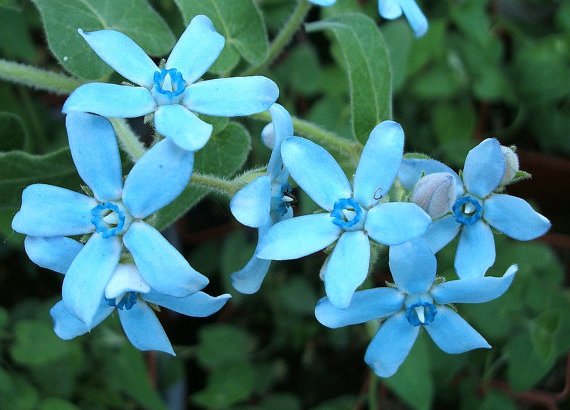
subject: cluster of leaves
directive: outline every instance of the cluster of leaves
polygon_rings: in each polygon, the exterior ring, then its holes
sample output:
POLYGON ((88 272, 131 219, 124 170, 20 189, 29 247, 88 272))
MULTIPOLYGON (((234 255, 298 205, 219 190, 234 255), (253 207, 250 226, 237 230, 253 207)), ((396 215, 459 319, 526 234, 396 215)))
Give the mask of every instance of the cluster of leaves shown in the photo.
MULTIPOLYGON (((320 326, 312 315, 322 287, 317 275, 323 256, 275 265, 258 295, 240 297, 231 287, 228 274, 242 267, 254 250, 255 234, 231 223, 225 198, 207 198, 208 188, 190 186, 179 199, 158 214, 157 226, 164 229, 196 206, 179 224, 184 230, 169 229, 168 234, 178 240, 195 268, 209 277, 216 288, 234 294, 233 303, 210 324, 189 325, 192 319, 166 318, 180 357, 148 356, 158 362, 153 376, 159 385, 152 387, 143 355, 119 339, 117 323, 105 324, 88 338, 63 343, 52 333, 47 311, 53 300, 21 300, 54 295, 60 288, 55 279, 26 261, 21 238, 10 229, 10 220, 20 205, 21 190, 31 183, 41 182, 76 189, 80 183, 70 156, 60 111, 64 98, 0 82, 0 235, 5 246, 0 249, 0 296, 9 308, 0 310, 0 409, 162 408, 186 397, 184 386, 190 386, 192 405, 211 408, 276 409, 345 409, 365 401, 362 386, 368 386, 369 372, 361 357, 370 337, 364 326, 331 331, 320 326)), ((305 29, 263 74, 279 83, 281 103, 291 111, 349 140, 364 143, 371 129, 382 120, 394 116, 406 129, 408 150, 420 150, 459 166, 474 143, 473 134, 501 137, 503 144, 517 143, 555 153, 570 153, 569 125, 570 4, 560 1, 522 0, 518 2, 480 0, 424 2, 431 28, 425 37, 416 41, 405 21, 378 24, 376 1, 339 0, 334 7, 311 10, 305 29)), ((492 388, 494 379, 506 380, 516 392, 536 387, 559 388, 554 372, 570 348, 570 296, 563 286, 565 272, 555 253, 545 245, 497 240, 497 261, 491 273, 503 272, 516 261, 520 269, 511 291, 496 302, 462 307, 462 315, 486 336, 495 349, 451 357, 441 352, 426 338, 421 337, 397 375, 383 381, 391 393, 385 400, 401 401, 413 407, 516 408, 513 399, 492 388)), ((265 63, 270 41, 288 19, 295 2, 287 0, 125 0, 118 7, 113 0, 33 0, 33 5, 13 0, 0 0, 0 57, 56 71, 60 65, 72 78, 52 78, 63 90, 89 80, 107 80, 114 75, 75 32, 79 26, 87 31, 108 28, 123 31, 155 58, 167 54, 185 25, 197 14, 208 14, 227 45, 209 73, 214 76, 238 75, 265 63)), ((218 119, 211 142, 196 155, 196 173, 231 178, 246 165, 253 167, 266 163, 268 152, 259 143, 260 124, 249 120, 241 123, 218 119)), ((453 277, 453 246, 438 255, 439 271, 453 277)), ((379 253, 373 268, 373 280, 380 285, 387 277, 385 254, 379 253)), ((298 206, 310 213, 312 204, 302 195, 298 206)), ((348 169, 356 165, 337 152, 348 169)), ((150 133, 143 124, 131 123, 140 131, 150 133)))

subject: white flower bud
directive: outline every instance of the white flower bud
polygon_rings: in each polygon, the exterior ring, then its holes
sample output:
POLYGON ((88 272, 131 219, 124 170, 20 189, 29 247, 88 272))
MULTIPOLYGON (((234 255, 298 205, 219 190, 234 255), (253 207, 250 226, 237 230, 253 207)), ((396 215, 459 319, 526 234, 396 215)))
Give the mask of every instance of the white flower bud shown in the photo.
POLYGON ((506 185, 510 183, 514 178, 519 170, 520 165, 518 157, 514 151, 511 147, 501 146, 502 155, 505 161, 505 170, 500 185, 506 185))
POLYGON ((415 203, 423 209, 432 219, 436 219, 449 212, 456 198, 456 188, 454 176, 449 173, 443 172, 425 175, 417 183, 412 194, 411 201, 415 203))
POLYGON ((261 133, 261 138, 264 145, 270 149, 274 148, 275 141, 275 137, 274 128, 272 123, 268 123, 263 129, 261 133))

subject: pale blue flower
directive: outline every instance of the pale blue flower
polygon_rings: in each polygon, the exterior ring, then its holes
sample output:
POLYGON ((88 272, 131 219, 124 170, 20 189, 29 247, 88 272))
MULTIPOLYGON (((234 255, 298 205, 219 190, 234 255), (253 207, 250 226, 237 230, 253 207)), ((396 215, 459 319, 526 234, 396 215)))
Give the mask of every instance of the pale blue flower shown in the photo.
MULTIPOLYGON (((258 241, 261 241, 268 229, 275 223, 291 218, 293 214, 291 206, 291 188, 288 183, 289 173, 283 165, 280 151, 282 142, 286 139, 293 136, 293 127, 289 113, 280 104, 274 104, 270 109, 272 120, 273 150, 267 168, 266 175, 258 177, 235 194, 230 203, 230 209, 238 221, 247 226, 258 228, 258 241)), ((249 295, 258 291, 270 265, 271 260, 261 259, 254 255, 241 270, 232 274, 231 278, 234 289, 249 295)))
POLYGON ((124 245, 129 251, 144 280, 154 291, 177 297, 185 297, 203 288, 208 282, 207 278, 194 270, 182 256, 158 231, 143 220, 175 199, 187 185, 193 168, 193 152, 183 150, 167 139, 156 144, 136 163, 123 183, 120 155, 114 130, 107 119, 92 114, 70 113, 66 119, 71 153, 79 174, 93 194, 93 197, 51 185, 33 184, 23 191, 21 208, 12 221, 12 229, 29 236, 26 242, 26 251, 32 260, 37 260, 39 265, 49 264, 61 272, 68 265, 67 273, 63 283, 63 299, 68 310, 88 326, 92 325, 103 294, 120 260, 124 245), (65 236, 91 235, 83 248, 76 255, 77 245, 65 236), (54 241, 61 246, 56 253, 50 245, 54 241))
POLYGON ((91 83, 80 86, 70 96, 62 109, 66 113, 73 111, 89 112, 108 117, 131 118, 154 113, 154 124, 157 131, 185 150, 195 151, 203 147, 211 136, 213 127, 198 117, 195 113, 216 116, 241 116, 265 111, 276 101, 279 92, 276 84, 268 78, 258 76, 225 78, 202 81, 197 81, 215 61, 224 47, 225 40, 216 30, 208 17, 201 15, 194 17, 173 49, 164 67, 158 67, 136 43, 122 33, 111 30, 103 30, 87 33, 79 32, 99 57, 129 81, 140 86, 119 85, 103 83, 91 83))
MULTIPOLYGON (((378 7, 379 13, 383 18, 391 20, 399 18, 404 14, 417 38, 425 35, 428 29, 428 21, 415 0, 378 0, 378 7)), ((321 6, 330 6, 336 3, 336 0, 309 0, 310 3, 321 6)))
POLYGON ((497 192, 506 173, 505 160, 500 143, 495 139, 488 138, 468 153, 461 177, 447 166, 435 160, 417 159, 404 159, 399 174, 399 179, 407 189, 412 189, 422 175, 443 172, 453 175, 456 184, 455 189, 456 195, 455 200, 451 202, 447 214, 432 223, 425 236, 433 252, 437 252, 446 245, 460 232, 460 237, 455 260, 455 268, 460 278, 482 277, 495 260, 495 246, 493 233, 491 227, 514 239, 524 241, 535 239, 548 231, 551 225, 547 218, 538 213, 523 199, 497 192))
POLYGON ((294 180, 317 204, 327 212, 297 217, 280 222, 272 226, 259 244, 256 256, 263 259, 280 260, 299 258, 323 249, 337 241, 335 248, 323 267, 321 273, 327 294, 333 304, 341 308, 347 307, 356 288, 361 285, 368 273, 370 257, 370 246, 369 237, 380 244, 391 246, 401 244, 413 238, 423 235, 431 222, 430 217, 417 205, 410 203, 381 201, 391 188, 402 160, 404 136, 401 126, 393 121, 384 121, 374 128, 364 148, 354 176, 353 187, 340 166, 326 150, 313 142, 299 137, 288 138, 282 143, 281 152, 284 164, 294 180))
POLYGON ((513 264, 502 277, 484 277, 456 280, 442 283, 434 282, 437 268, 436 259, 426 243, 421 238, 390 248, 389 263, 396 287, 382 287, 356 292, 349 307, 345 309, 340 309, 332 304, 329 297, 321 299, 316 306, 315 313, 317 320, 327 327, 336 328, 380 319, 384 320, 368 347, 365 356, 365 361, 379 377, 389 377, 395 373, 408 355, 422 327, 442 351, 452 354, 458 354, 474 349, 491 347, 483 337, 474 329, 452 308, 445 305, 459 303, 482 303, 498 298, 510 287, 518 267, 513 264))

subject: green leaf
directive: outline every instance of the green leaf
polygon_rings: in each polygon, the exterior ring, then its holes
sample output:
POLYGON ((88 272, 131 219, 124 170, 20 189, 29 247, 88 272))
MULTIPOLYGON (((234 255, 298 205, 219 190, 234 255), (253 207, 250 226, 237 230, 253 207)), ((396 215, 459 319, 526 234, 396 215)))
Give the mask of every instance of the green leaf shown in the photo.
POLYGON ((24 13, 13 8, 2 8, 0 2, 0 37, 2 40, 0 43, 0 49, 5 57, 33 63, 37 60, 38 54, 28 27, 29 22, 24 13))
POLYGON ((248 358, 251 347, 251 341, 249 335, 243 330, 235 326, 229 325, 216 324, 203 327, 199 333, 199 338, 200 342, 196 354, 197 359, 202 366, 211 369, 223 369, 229 364, 246 362, 248 358))
POLYGON ((33 366, 45 364, 63 358, 68 352, 68 346, 65 341, 58 338, 48 324, 42 321, 34 320, 25 320, 17 323, 14 328, 14 333, 15 341, 10 350, 13 359, 20 364, 33 366))
POLYGON ((422 333, 416 341, 410 353, 402 365, 394 376, 385 379, 386 384, 405 402, 415 409, 430 409, 434 391, 434 383, 431 374, 431 367, 428 347, 425 333, 422 333))
POLYGON ((226 41, 225 46, 217 62, 212 66, 211 71, 218 74, 227 74, 238 64, 240 54, 249 64, 256 64, 262 62, 267 54, 268 46, 267 34, 262 15, 255 1, 251 0, 174 0, 183 16, 185 22, 189 23, 191 19, 197 15, 206 15, 211 19, 217 31, 225 37, 226 41))
POLYGON ((469 100, 462 100, 454 103, 441 103, 435 106, 432 116, 433 127, 434 133, 438 142, 438 146, 443 152, 452 165, 461 166, 472 145, 471 137, 475 131, 476 121, 476 115, 469 100))
POLYGON ((548 362, 551 356, 555 353, 556 341, 556 333, 559 326, 560 318, 560 312, 553 310, 543 312, 531 322, 530 334, 531 340, 537 354, 544 362, 548 362))
POLYGON ((52 397, 42 400, 42 404, 39 406, 38 410, 79 410, 79 408, 68 401, 59 398, 52 397))
POLYGON ((8 394, 12 391, 13 387, 12 379, 9 372, 5 371, 1 366, 0 368, 0 396, 3 394, 8 394))
POLYGON ((5 208, 17 209, 20 205, 22 192, 25 187, 34 183, 43 183, 66 187, 79 187, 80 181, 76 171, 68 147, 45 155, 34 155, 19 151, 15 151, 6 153, 0 153, 0 175, 2 175, 2 180, 0 180, 0 196, 2 200, 0 204, 0 209, 5 208))
POLYGON ((0 151, 22 150, 25 146, 26 134, 20 118, 16 115, 6 112, 0 112, 0 151))
MULTIPOLYGON (((226 408, 249 397, 253 390, 254 384, 254 372, 252 366, 247 362, 231 364, 215 370, 209 376, 207 388, 193 395, 192 398, 195 403, 204 407, 217 409, 226 408)), ((225 345, 225 349, 228 350, 229 345, 225 345)))
POLYGON ((146 0, 122 0, 119 6, 115 0, 32 0, 40 12, 47 37, 48 44, 52 52, 62 66, 71 73, 85 79, 98 79, 111 73, 112 69, 97 56, 77 31, 80 28, 87 32, 103 29, 112 29, 123 33, 128 36, 141 46, 151 56, 161 56, 165 54, 173 47, 175 40, 174 36, 161 16, 150 6, 146 0))
MULTIPOLYGON (((244 164, 251 148, 251 138, 246 128, 235 122, 230 122, 220 133, 214 134, 206 146, 195 154, 195 172, 215 175, 221 177, 228 177, 236 173, 244 164)), ((161 231, 187 212, 194 206, 208 193, 208 189, 191 183, 176 200, 155 214, 154 226, 161 231)))
POLYGON ((17 0, 0 0, 0 8, 3 8, 11 10, 19 11, 21 10, 21 6, 18 2, 17 0))
POLYGON ((6 394, 0 391, 0 409, 21 410, 31 410, 35 409, 39 399, 38 393, 31 384, 26 381, 24 377, 16 376, 13 380, 13 389, 6 394))
POLYGON ((382 33, 389 51, 389 55, 393 78, 393 87, 395 93, 405 84, 407 74, 407 68, 412 45, 415 40, 407 22, 402 19, 382 25, 382 33))
POLYGON ((347 14, 307 25, 307 31, 330 31, 335 37, 341 49, 349 80, 352 114, 352 124, 354 136, 362 143, 366 143, 371 131, 379 122, 391 118, 391 89, 392 77, 387 48, 382 36, 375 22, 371 19, 361 14, 347 14))

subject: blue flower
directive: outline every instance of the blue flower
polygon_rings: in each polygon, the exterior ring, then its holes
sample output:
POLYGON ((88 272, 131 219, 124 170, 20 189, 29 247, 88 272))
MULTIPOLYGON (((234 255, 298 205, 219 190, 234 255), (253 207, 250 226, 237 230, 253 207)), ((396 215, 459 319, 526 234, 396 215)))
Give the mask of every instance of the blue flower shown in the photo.
POLYGON ((288 138, 282 143, 281 152, 284 164, 294 180, 317 204, 327 212, 297 217, 280 222, 272 226, 259 244, 256 256, 263 259, 281 260, 299 258, 323 249, 338 240, 334 250, 321 270, 326 292, 333 305, 343 308, 349 305, 353 292, 365 279, 369 270, 370 250, 369 237, 383 245, 399 245, 413 238, 423 235, 431 222, 429 216, 416 204, 380 201, 390 190, 402 160, 404 134, 400 125, 392 121, 384 121, 374 128, 364 148, 355 174, 353 188, 336 160, 326 150, 311 141, 297 137, 288 138))
POLYGON ((83 84, 71 94, 62 109, 66 113, 73 111, 89 112, 108 117, 131 118, 154 113, 154 124, 157 131, 185 150, 195 151, 203 147, 211 136, 213 127, 193 113, 217 116, 235 116, 248 115, 266 110, 278 97, 278 88, 274 82, 262 76, 226 78, 196 82, 217 59, 224 46, 225 40, 214 28, 208 17, 199 15, 192 20, 173 49, 164 67, 158 68, 140 47, 124 34, 111 30, 103 30, 87 33, 79 32, 97 54, 121 75, 141 87, 100 83, 83 84))
POLYGON ((317 320, 327 327, 336 328, 365 322, 378 319, 385 319, 366 350, 365 362, 381 377, 389 377, 395 373, 408 355, 422 326, 441 350, 451 354, 457 354, 478 348, 491 348, 485 339, 451 308, 445 305, 455 303, 482 303, 498 298, 508 289, 518 268, 513 264, 502 277, 483 277, 458 280, 434 284, 437 267, 436 258, 422 238, 398 246, 390 247, 389 262, 396 288, 382 287, 356 292, 348 309, 339 309, 327 298, 321 299, 316 306, 315 313, 317 320))
MULTIPOLYGON (((399 18, 403 14, 405 15, 416 36, 419 37, 425 35, 428 29, 428 22, 425 16, 417 4, 414 0, 378 0, 378 7, 379 13, 383 18, 391 20, 399 18)), ((330 6, 336 3, 336 0, 309 0, 310 3, 321 6, 330 6)))
MULTIPOLYGON (((284 168, 280 150, 282 142, 286 139, 293 136, 293 126, 288 112, 280 104, 274 104, 270 109, 272 117, 273 150, 267 168, 266 175, 258 177, 235 194, 230 203, 232 213, 238 221, 247 226, 258 228, 258 241, 261 241, 268 229, 275 223, 291 218, 293 213, 291 206, 291 188, 288 183, 289 172, 284 168)), ((231 278, 234 289, 249 295, 258 291, 270 265, 270 260, 260 259, 254 255, 241 270, 232 274, 231 278)))
POLYGON ((446 215, 432 223, 425 236, 433 252, 437 252, 446 245, 460 232, 460 237, 455 260, 455 268, 460 278, 465 278, 483 276, 486 271, 495 262, 495 244, 491 227, 514 239, 523 241, 535 239, 548 231, 551 225, 548 219, 533 210, 527 202, 520 198, 495 192, 500 188, 506 172, 510 172, 506 167, 503 152, 497 139, 486 139, 468 153, 465 163, 462 178, 445 165, 435 160, 415 159, 405 159, 398 174, 403 185, 411 190, 423 173, 429 174, 443 172, 453 175, 456 184, 455 189, 456 195, 446 215))
POLYGON ((26 250, 31 259, 43 266, 55 258, 60 261, 51 265, 59 270, 68 267, 63 284, 63 299, 68 310, 88 326, 92 325, 103 294, 120 260, 124 245, 129 251, 146 283, 157 292, 177 297, 185 297, 204 287, 208 282, 207 278, 195 271, 172 245, 155 229, 142 220, 174 200, 187 185, 193 168, 193 153, 182 149, 167 139, 156 144, 135 164, 123 184, 120 156, 114 131, 108 119, 90 114, 70 113, 66 120, 71 154, 80 176, 93 193, 92 197, 55 186, 40 184, 31 185, 23 191, 21 208, 12 221, 12 229, 29 236, 26 241, 26 250), (77 245, 66 236, 85 235, 91 235, 84 247, 76 254, 77 245), (52 246, 53 241, 61 246, 54 255, 52 246))

